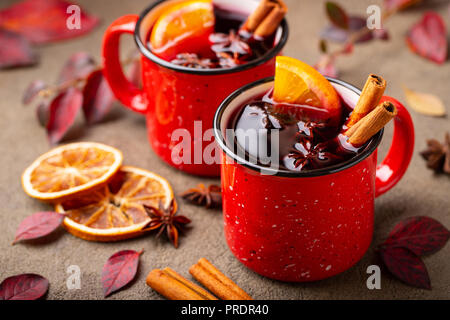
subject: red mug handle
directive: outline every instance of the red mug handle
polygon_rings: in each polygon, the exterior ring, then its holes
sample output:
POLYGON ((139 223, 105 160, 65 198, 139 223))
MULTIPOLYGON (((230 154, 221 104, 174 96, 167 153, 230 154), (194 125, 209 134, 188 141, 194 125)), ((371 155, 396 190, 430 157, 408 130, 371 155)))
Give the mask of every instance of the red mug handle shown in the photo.
POLYGON ((120 37, 123 33, 134 34, 135 28, 139 17, 136 15, 126 15, 119 18, 110 25, 106 31, 103 40, 102 53, 104 66, 103 73, 117 99, 127 107, 139 113, 146 113, 147 105, 144 92, 129 81, 124 74, 121 66, 119 54, 119 43, 120 37))
POLYGON ((405 107, 398 101, 393 98, 385 96, 380 101, 390 101, 396 106, 398 113, 394 120, 394 132, 391 146, 385 159, 377 166, 376 175, 376 187, 375 196, 377 197, 385 193, 398 183, 406 171, 413 155, 414 143, 414 128, 411 116, 405 107))

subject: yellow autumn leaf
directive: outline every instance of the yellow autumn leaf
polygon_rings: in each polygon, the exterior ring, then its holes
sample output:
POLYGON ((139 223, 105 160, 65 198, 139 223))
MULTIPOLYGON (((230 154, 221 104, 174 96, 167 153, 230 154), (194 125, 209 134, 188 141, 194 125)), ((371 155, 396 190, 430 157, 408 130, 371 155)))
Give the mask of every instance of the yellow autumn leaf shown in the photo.
POLYGON ((406 100, 409 106, 416 111, 422 114, 428 115, 430 116, 441 117, 446 115, 446 110, 444 105, 441 99, 434 95, 425 93, 418 92, 411 90, 404 86, 403 85, 403 89, 405 94, 406 100))

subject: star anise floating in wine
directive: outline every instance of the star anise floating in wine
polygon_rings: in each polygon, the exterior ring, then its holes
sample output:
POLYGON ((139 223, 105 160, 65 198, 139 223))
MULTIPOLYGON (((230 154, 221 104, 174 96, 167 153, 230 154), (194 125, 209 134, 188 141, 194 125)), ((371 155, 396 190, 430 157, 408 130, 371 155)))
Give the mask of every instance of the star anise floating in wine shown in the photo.
POLYGON ((157 236, 158 238, 165 230, 168 238, 172 243, 176 249, 178 247, 178 243, 179 231, 187 224, 191 222, 191 220, 184 216, 180 216, 176 215, 177 207, 174 199, 167 208, 163 206, 161 200, 158 208, 144 205, 146 211, 151 220, 144 229, 147 230, 155 230, 159 229, 157 236))
POLYGON ((199 58, 197 54, 193 53, 181 53, 176 56, 177 57, 170 62, 174 63, 174 64, 186 67, 200 69, 208 69, 218 67, 209 59, 205 59, 199 58))
POLYGON ((450 174, 450 134, 448 131, 445 136, 445 140, 444 143, 440 143, 437 139, 433 139, 427 140, 427 144, 428 148, 421 152, 422 157, 427 161, 427 167, 433 170, 438 173, 442 172, 450 174))
POLYGON ((288 154, 288 158, 294 159, 293 164, 295 168, 300 170, 304 168, 307 169, 314 169, 323 167, 331 165, 338 162, 343 159, 339 156, 338 156, 331 152, 327 151, 327 143, 320 143, 313 146, 310 140, 306 139, 302 139, 300 142, 296 143, 294 149, 288 154))
POLYGON ((297 123, 298 127, 298 130, 297 135, 298 139, 306 138, 310 139, 314 139, 316 134, 319 136, 323 137, 323 136, 320 131, 322 129, 326 128, 326 124, 324 123, 318 123, 310 121, 305 122, 301 121, 297 123))
POLYGON ((210 185, 206 188, 204 184, 199 184, 197 187, 189 189, 181 194, 180 196, 189 201, 200 206, 204 206, 207 208, 211 208, 220 207, 222 203, 222 198, 221 187, 216 185, 210 185))
POLYGON ((252 56, 252 51, 249 45, 242 39, 240 35, 233 30, 231 30, 229 34, 219 33, 213 34, 210 36, 210 40, 213 44, 211 47, 214 52, 216 53, 222 67, 232 67, 240 64, 248 58, 252 56))

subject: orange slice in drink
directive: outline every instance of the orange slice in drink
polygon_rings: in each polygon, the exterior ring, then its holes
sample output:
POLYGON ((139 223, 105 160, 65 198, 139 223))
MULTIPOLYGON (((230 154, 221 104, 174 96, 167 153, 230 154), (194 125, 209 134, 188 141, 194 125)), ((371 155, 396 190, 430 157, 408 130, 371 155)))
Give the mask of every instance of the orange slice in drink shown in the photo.
POLYGON ((22 184, 25 191, 29 196, 45 201, 57 201, 69 197, 75 196, 104 183, 114 175, 121 165, 123 160, 122 152, 112 147, 98 143, 88 142, 81 142, 64 145, 56 148, 44 154, 34 161, 24 172, 22 176, 22 184))
POLYGON ((55 210, 66 215, 63 225, 72 234, 85 240, 106 242, 127 239, 141 235, 147 231, 143 228, 151 221, 144 208, 144 205, 158 207, 160 200, 164 207, 168 207, 174 196, 173 191, 167 180, 156 174, 146 170, 128 166, 120 167, 116 175, 102 188, 78 198, 74 198, 56 205, 55 210))
POLYGON ((173 59, 177 53, 185 52, 196 53, 206 49, 204 48, 209 46, 208 36, 214 31, 214 26, 215 20, 212 2, 211 0, 190 0, 176 3, 169 7, 163 12, 154 25, 150 37, 151 48, 154 52, 163 58, 169 59, 173 59))
POLYGON ((284 56, 278 56, 276 59, 276 66, 274 88, 273 97, 276 102, 281 103, 304 105, 326 110, 330 118, 340 117, 341 113, 341 105, 339 97, 337 93, 329 81, 314 68, 296 59, 284 56))

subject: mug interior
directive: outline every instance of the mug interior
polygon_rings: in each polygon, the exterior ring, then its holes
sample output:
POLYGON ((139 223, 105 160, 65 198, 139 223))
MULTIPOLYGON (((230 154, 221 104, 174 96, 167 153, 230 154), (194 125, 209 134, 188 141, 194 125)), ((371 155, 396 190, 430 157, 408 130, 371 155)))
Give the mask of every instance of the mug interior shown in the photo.
MULTIPOLYGON (((137 23, 134 38, 139 49, 143 55, 152 61, 163 67, 177 71, 194 74, 223 74, 242 71, 264 63, 275 57, 282 49, 287 42, 288 32, 288 25, 284 18, 276 32, 274 45, 272 49, 267 51, 264 55, 247 63, 235 67, 229 68, 203 69, 198 69, 181 66, 170 63, 170 62, 160 58, 151 52, 147 45, 149 32, 158 19, 166 8, 174 4, 186 1, 187 0, 162 0, 148 7, 141 15, 137 23)), ((220 6, 221 8, 240 13, 244 15, 249 15, 258 6, 259 0, 214 0, 214 5, 220 6)))
MULTIPOLYGON (((234 152, 225 133, 231 120, 235 117, 239 108, 253 97, 257 97, 271 89, 274 85, 272 76, 252 83, 237 90, 224 100, 217 110, 215 115, 213 127, 216 141, 222 150, 232 159, 238 163, 258 172, 264 172, 272 175, 290 177, 307 177, 324 175, 334 173, 349 168, 363 160, 375 151, 381 141, 384 130, 380 130, 372 139, 367 146, 354 157, 348 160, 332 166, 313 170, 307 170, 298 172, 279 168, 275 169, 261 166, 242 157, 234 152)), ((361 90, 343 81, 327 77, 330 82, 346 104, 352 108, 355 106, 361 93, 361 90)))

